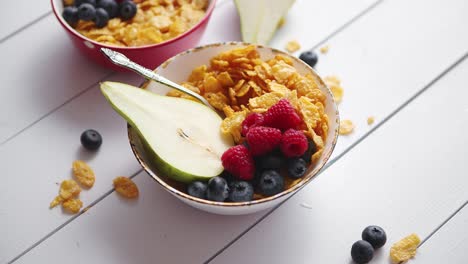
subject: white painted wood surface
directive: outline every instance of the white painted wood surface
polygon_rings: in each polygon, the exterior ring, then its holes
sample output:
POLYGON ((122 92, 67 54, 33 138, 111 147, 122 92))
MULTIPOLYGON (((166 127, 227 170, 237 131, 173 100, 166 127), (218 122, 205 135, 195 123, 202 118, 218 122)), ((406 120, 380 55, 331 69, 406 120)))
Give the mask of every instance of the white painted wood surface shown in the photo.
POLYGON ((466 263, 468 259, 468 208, 466 205, 452 218, 425 243, 418 249, 418 252, 413 262, 414 264, 439 263, 466 263))
MULTIPOLYGON (((371 263, 389 263, 389 251, 392 244, 404 237, 414 232, 424 239, 442 222, 468 200, 466 171, 468 116, 467 90, 460 84, 468 82, 468 58, 464 62, 422 94, 350 151, 346 156, 335 163, 315 180, 232 245, 211 263, 351 263, 350 250, 353 243, 361 238, 361 232, 367 225, 378 225, 384 228, 387 234, 387 244, 377 251, 371 263), (445 138, 448 132, 450 139, 445 138)), ((439 262, 427 259, 421 263, 466 263, 464 262, 439 262)), ((460 234, 466 239, 467 229, 463 229, 460 234)), ((459 253, 454 259, 467 253, 459 253)), ((450 244, 445 249, 450 250, 450 244)))
MULTIPOLYGON (((110 71, 98 67, 85 60, 73 49, 67 49, 70 44, 67 37, 52 16, 48 16, 9 39, 2 47, 3 56, 22 54, 11 70, 10 74, 1 76, 8 85, 2 86, 2 90, 11 94, 12 98, 2 97, 0 123, 2 124, 1 135, 0 156, 4 173, 12 176, 7 178, 6 183, 11 188, 0 194, 0 201, 15 200, 15 203, 8 203, 0 210, 5 224, 0 226, 0 233, 9 239, 0 240, 0 262, 9 261, 71 218, 57 209, 49 212, 47 205, 57 192, 58 187, 55 183, 70 177, 70 164, 74 159, 79 158, 90 160, 90 165, 96 170, 98 178, 95 186, 81 195, 85 206, 98 199, 111 189, 111 180, 117 175, 130 175, 139 171, 139 167, 132 155, 128 146, 124 122, 114 114, 97 90, 96 82, 107 75, 109 80, 118 80, 137 85, 141 79, 129 74, 118 74, 108 75, 110 71), (89 156, 81 151, 78 138, 82 131, 90 127, 98 129, 104 135, 104 145, 97 155, 89 156), (38 52, 35 47, 29 45, 24 41, 31 36, 37 36, 40 46, 52 46, 48 53, 38 52), (34 75, 27 79, 28 84, 23 86, 24 67, 38 69, 30 73, 34 75), (38 224, 30 225, 30 218, 36 219, 38 224), (16 86, 26 87, 22 89, 6 90, 16 86), (32 199, 17 199, 17 197, 35 197, 32 199), (11 118, 11 112, 15 112, 15 118, 11 118), (55 67, 44 67, 45 63, 55 67), (27 66, 30 60, 33 66, 27 66)), ((320 6, 321 14, 313 19, 314 25, 320 25, 320 29, 309 41, 318 42, 373 2, 368 0, 357 1, 352 4, 342 0, 328 2, 320 6), (349 7, 340 11, 340 18, 321 23, 329 13, 338 6, 349 7)), ((224 0, 220 2, 202 42, 206 43, 239 39, 238 17, 233 2, 224 0), (231 26, 227 28, 224 22, 231 26)), ((308 10, 319 2, 298 1, 298 6, 308 10)), ((238 230, 244 230, 249 226, 239 223, 238 230)), ((235 237, 239 232, 234 228, 229 237, 235 237)), ((277 40, 278 46, 283 47, 286 41, 277 40)), ((222 247, 222 243, 213 247, 215 251, 222 247)), ((298 35, 301 28, 295 28, 294 32, 298 35)), ((160 206, 171 206, 161 202, 160 206)), ((5 59, 3 66, 8 66, 5 59)))
MULTIPOLYGON (((32 1, 28 0, 14 0, 9 3, 5 1, 2 1, 3 4, 2 9, 2 16, 0 16, 0 40, 1 40, 24 27, 26 27, 30 24, 35 22, 39 18, 51 12, 50 4, 49 0, 32 1)), ((32 42, 30 39, 30 45, 32 42)))
MULTIPOLYGON (((17 0, 14 7, 29 5, 31 10, 7 19, 8 30, 0 22, 0 40, 21 27, 25 27, 0 44, 1 69, 8 69, 8 74, 0 75, 2 93, 10 95, 0 97, 0 165, 7 189, 0 193, 0 238, 0 264, 11 260, 39 241, 39 245, 18 259, 19 263, 60 263, 64 258, 71 263, 199 263, 208 259, 257 221, 264 213, 233 218, 210 215, 189 208, 168 195, 143 172, 134 177, 141 190, 141 198, 135 202, 128 202, 111 193, 111 180, 117 175, 132 175, 140 171, 126 140, 125 124, 108 106, 98 92, 96 83, 103 78, 137 84, 142 80, 134 75, 115 73, 92 64, 75 51, 52 14, 37 21, 33 20, 48 12, 49 2, 17 0), (59 209, 47 210, 48 204, 58 190, 57 182, 70 177, 70 164, 76 157, 88 160, 97 173, 96 185, 81 195, 85 206, 96 203, 89 211, 75 219, 59 209), (95 156, 79 150, 79 133, 88 128, 97 128, 104 136, 104 146, 95 156), (57 233, 51 232, 64 225, 57 233), (32 72, 25 78, 25 71, 32 72)), ((466 82, 467 67, 465 62, 348 153, 309 186, 258 225, 216 259, 215 263, 237 263, 245 256, 248 262, 267 260, 271 263, 296 262, 344 263, 349 261, 349 247, 366 224, 373 222, 384 225, 394 240, 414 231, 427 235, 468 198, 463 195, 468 183, 459 176, 466 168, 458 158, 457 166, 449 167, 455 181, 439 182, 439 171, 426 171, 427 189, 418 185, 423 176, 417 173, 411 178, 404 177, 408 170, 419 172, 424 163, 418 155, 399 156, 401 163, 388 163, 395 144, 388 134, 408 132, 408 126, 419 124, 411 121, 412 114, 404 111, 434 111, 438 96, 452 98, 449 89, 461 89, 466 82), (378 190, 364 188, 370 184, 365 179, 374 179, 375 173, 389 167, 379 175, 388 186, 403 186, 399 189, 385 188, 381 198, 366 205, 369 209, 382 204, 391 208, 380 214, 365 218, 351 207, 343 206, 366 198, 362 194, 375 194, 378 190), (406 218, 394 215, 408 202, 401 196, 415 186, 421 196, 410 201, 423 206, 406 218), (288 224, 302 228, 306 231, 286 233, 277 227, 288 224), (291 256, 283 251, 297 242, 308 242, 298 245, 302 250, 291 256), (375 161, 366 170, 362 163, 369 160, 375 161), (271 251, 275 253, 283 252, 281 256, 269 255, 271 251), (334 243, 324 243, 322 238, 329 239, 334 243), (361 171, 350 176, 349 170, 361 171), (340 223, 337 218, 350 219, 340 223)), ((320 56, 317 70, 324 75, 335 74, 342 78, 345 89, 344 101, 340 105, 342 117, 351 119, 358 125, 353 135, 340 138, 333 159, 358 141, 373 128, 365 123, 368 116, 376 116, 376 126, 450 65, 468 51, 468 34, 466 30, 468 7, 463 0, 402 1, 385 1, 325 43, 330 45, 330 53, 320 56)), ((288 40, 297 39, 303 46, 301 51, 317 45, 348 21, 375 2, 371 0, 297 0, 287 17, 287 22, 278 32, 270 44, 282 50, 288 40)), ((201 44, 240 39, 237 13, 231 0, 220 0, 201 44)), ((426 140, 409 141, 404 134, 397 137, 402 145, 416 144, 419 148, 406 153, 427 153, 426 140)), ((430 146, 445 149, 452 144, 466 145, 467 136, 459 131, 460 143, 454 137, 430 146)), ((449 113, 463 103, 461 95, 456 104, 444 109, 449 113)), ((466 130, 466 123, 452 115, 452 120, 466 130)), ((441 126, 429 132, 435 137, 443 133, 441 126)), ((377 256, 377 260, 385 263, 387 252, 377 256)), ((429 156, 432 161, 442 160, 441 156, 429 156)), ((455 254, 452 259, 457 260, 464 256, 455 254)), ((417 112, 417 118, 428 113, 417 112)), ((432 162, 433 166, 444 163, 432 162)))

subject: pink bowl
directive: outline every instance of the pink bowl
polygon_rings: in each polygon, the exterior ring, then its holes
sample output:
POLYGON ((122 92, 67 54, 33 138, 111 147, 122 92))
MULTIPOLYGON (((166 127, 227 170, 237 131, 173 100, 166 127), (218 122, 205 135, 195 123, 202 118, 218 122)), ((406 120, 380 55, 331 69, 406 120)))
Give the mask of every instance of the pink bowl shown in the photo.
POLYGON ((166 60, 174 55, 197 45, 204 32, 216 4, 216 0, 210 0, 205 15, 197 24, 187 31, 180 35, 174 38, 158 44, 136 47, 116 47, 103 44, 85 37, 71 27, 62 17, 63 5, 62 0, 51 0, 52 9, 56 17, 65 30, 75 46, 85 55, 97 63, 115 70, 124 71, 124 69, 111 63, 108 59, 104 57, 100 51, 101 47, 109 48, 122 53, 132 60, 150 69, 154 69, 166 60))

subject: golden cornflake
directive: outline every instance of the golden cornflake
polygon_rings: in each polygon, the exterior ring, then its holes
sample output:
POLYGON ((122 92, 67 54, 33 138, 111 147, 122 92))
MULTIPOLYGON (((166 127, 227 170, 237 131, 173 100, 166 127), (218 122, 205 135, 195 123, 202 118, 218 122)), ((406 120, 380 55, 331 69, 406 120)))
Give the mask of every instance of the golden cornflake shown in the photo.
POLYGON ((292 53, 297 51, 301 48, 300 44, 296 40, 292 40, 287 43, 285 48, 288 52, 292 53))
POLYGON ((48 208, 53 208, 58 205, 62 203, 64 200, 59 194, 58 197, 57 195, 51 203, 50 202, 50 207, 48 208))
POLYGON ((81 190, 80 186, 73 180, 65 180, 63 181, 62 181, 59 192, 59 194, 64 201, 73 197, 77 197, 80 194, 81 190))
POLYGON ((113 181, 114 187, 117 193, 121 195, 126 198, 134 198, 138 197, 139 193, 138 187, 136 185, 131 179, 126 177, 121 176, 116 178, 113 181))
POLYGON ((329 45, 326 45, 320 48, 320 52, 323 54, 326 54, 329 50, 329 45))
POLYGON ((82 201, 78 199, 70 199, 65 201, 64 201, 62 205, 63 209, 70 213, 76 214, 77 213, 78 213, 83 205, 82 201))
POLYGON ((375 121, 375 118, 372 116, 371 116, 367 118, 367 123, 368 125, 372 125, 375 121))
POLYGON ((75 160, 72 165, 73 175, 78 181, 80 184, 88 188, 90 188, 94 185, 95 179, 95 175, 92 169, 85 162, 80 160, 75 160))
POLYGON ((393 263, 399 263, 408 260, 416 255, 416 252, 417 248, 421 241, 419 237, 415 234, 414 233, 410 235, 397 242, 391 247, 390 252, 390 256, 393 263))
MULTIPOLYGON (((131 47, 148 45, 160 43, 176 37, 190 29, 204 17, 206 8, 208 4, 208 0, 189 0, 169 1, 147 0, 134 1, 137 5, 137 11, 134 17, 127 21, 120 18, 114 18, 110 19, 104 28, 97 28, 94 22, 81 20, 76 24, 75 28, 78 32, 86 37, 101 43, 116 46, 126 46, 131 47)), ((74 0, 64 0, 65 6, 74 0)))
POLYGON ((340 121, 339 134, 342 135, 347 135, 352 133, 354 129, 354 125, 351 120, 342 120, 340 121))

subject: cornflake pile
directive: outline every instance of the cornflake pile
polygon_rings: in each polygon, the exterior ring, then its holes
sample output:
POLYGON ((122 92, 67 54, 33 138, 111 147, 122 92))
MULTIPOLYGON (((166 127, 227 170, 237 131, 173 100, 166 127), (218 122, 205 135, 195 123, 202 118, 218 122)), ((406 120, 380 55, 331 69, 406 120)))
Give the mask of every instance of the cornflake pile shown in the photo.
POLYGON ((77 31, 86 37, 101 43, 114 46, 126 46, 131 47, 148 45, 160 43, 173 38, 185 32, 196 24, 204 17, 206 8, 208 4, 208 0, 133 0, 137 5, 137 13, 132 19, 125 21, 118 17, 110 19, 105 27, 98 29, 93 21, 84 21, 80 20, 75 27, 77 31))
MULTIPOLYGON (((221 132, 225 134, 231 134, 236 144, 241 144, 244 140, 241 134, 241 124, 250 112, 263 113, 281 99, 286 98, 296 110, 303 121, 300 128, 308 138, 312 139, 317 146, 317 150, 311 159, 314 163, 321 155, 328 130, 328 116, 324 113, 326 96, 319 88, 321 84, 312 74, 302 75, 298 73, 290 59, 282 55, 277 55, 273 58, 266 61, 262 60, 255 46, 247 46, 220 53, 211 59, 209 66, 202 65, 194 69, 186 82, 182 82, 183 86, 205 97, 214 108, 223 112, 225 117, 221 125, 221 132)), ((168 92, 168 96, 180 97, 197 100, 192 97, 175 90, 168 92)))

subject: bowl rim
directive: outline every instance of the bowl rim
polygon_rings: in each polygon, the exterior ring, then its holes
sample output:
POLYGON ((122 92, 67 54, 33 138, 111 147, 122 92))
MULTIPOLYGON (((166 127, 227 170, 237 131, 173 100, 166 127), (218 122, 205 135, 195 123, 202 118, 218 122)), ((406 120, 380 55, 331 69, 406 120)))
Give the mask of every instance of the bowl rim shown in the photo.
MULTIPOLYGON (((304 176, 304 180, 299 182, 291 187, 275 195, 255 200, 244 202, 222 202, 212 201, 194 197, 184 192, 178 190, 167 183, 157 175, 143 159, 132 140, 131 131, 133 129, 130 124, 127 123, 127 135, 133 153, 139 163, 148 174, 165 189, 174 195, 179 198, 186 199, 199 204, 211 206, 236 208, 240 207, 257 205, 266 203, 295 192, 301 189, 319 174, 329 159, 334 150, 338 139, 340 121, 338 108, 336 102, 330 89, 324 82, 321 76, 310 66, 298 58, 283 51, 270 47, 262 45, 236 41, 229 41, 204 45, 189 49, 180 53, 179 53, 168 59, 155 69, 154 71, 164 68, 174 60, 187 54, 200 50, 214 47, 231 45, 234 46, 244 46, 253 45, 257 48, 269 49, 275 53, 287 56, 287 57, 304 66, 309 70, 313 72, 332 99, 332 105, 336 115, 335 120, 337 124, 336 128, 334 130, 334 134, 329 151, 322 153, 324 161, 315 168, 311 172, 304 176)), ((150 82, 145 79, 139 87, 144 89, 146 84, 150 82)))
POLYGON ((151 48, 158 47, 162 47, 170 44, 181 39, 190 34, 202 26, 206 22, 208 21, 216 5, 217 0, 209 0, 210 2, 208 6, 202 19, 193 26, 188 30, 177 36, 160 43, 141 46, 130 47, 122 46, 115 46, 102 43, 91 39, 81 34, 69 25, 58 12, 55 3, 56 0, 50 0, 53 12, 55 16, 59 22, 68 32, 77 37, 98 46, 112 49, 129 50, 138 50, 151 48))

